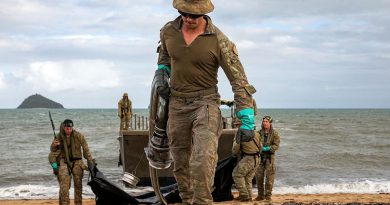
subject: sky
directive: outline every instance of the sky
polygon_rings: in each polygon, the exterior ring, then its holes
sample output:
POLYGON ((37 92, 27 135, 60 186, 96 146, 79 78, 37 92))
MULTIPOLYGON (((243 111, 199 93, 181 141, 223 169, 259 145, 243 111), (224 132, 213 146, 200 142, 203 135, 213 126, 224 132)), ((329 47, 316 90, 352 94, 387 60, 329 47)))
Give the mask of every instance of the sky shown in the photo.
MULTIPOLYGON (((217 27, 221 30, 235 43, 250 84, 254 85, 257 91, 254 95, 258 108, 390 108, 390 0, 262 0, 212 0, 215 8, 209 15, 217 27)), ((166 23, 179 15, 171 0, 70 0, 63 1, 41 0, 0 0, 0 108, 17 108, 26 97, 37 93, 62 104, 66 108, 116 108, 118 101, 124 92, 128 92, 134 108, 147 108, 149 103, 151 84, 157 64, 156 48, 159 40, 159 30, 166 23)), ((231 87, 222 69, 220 67, 218 84, 222 99, 234 99, 231 87)))

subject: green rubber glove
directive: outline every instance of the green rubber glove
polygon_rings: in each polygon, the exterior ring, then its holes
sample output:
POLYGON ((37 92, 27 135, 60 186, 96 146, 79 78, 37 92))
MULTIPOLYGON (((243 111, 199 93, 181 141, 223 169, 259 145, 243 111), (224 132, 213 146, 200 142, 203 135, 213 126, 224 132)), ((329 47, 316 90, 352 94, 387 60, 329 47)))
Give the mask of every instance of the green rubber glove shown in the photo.
POLYGON ((238 130, 237 131, 236 137, 236 141, 239 145, 240 142, 248 142, 252 140, 255 135, 254 130, 254 111, 252 108, 248 108, 240 111, 236 114, 237 116, 240 120, 242 124, 238 130))
POLYGON ((51 163, 51 167, 54 169, 58 169, 58 165, 55 161, 54 163, 51 163))
POLYGON ((263 152, 267 152, 270 151, 270 147, 268 146, 264 146, 262 149, 263 152))
POLYGON ((242 124, 240 127, 240 129, 249 130, 254 130, 254 112, 253 108, 245 108, 247 109, 240 110, 237 114, 237 116, 240 120, 242 124))
POLYGON ((58 170, 58 165, 55 161, 54 163, 51 163, 51 166, 53 170, 53 174, 58 175, 59 169, 58 170))

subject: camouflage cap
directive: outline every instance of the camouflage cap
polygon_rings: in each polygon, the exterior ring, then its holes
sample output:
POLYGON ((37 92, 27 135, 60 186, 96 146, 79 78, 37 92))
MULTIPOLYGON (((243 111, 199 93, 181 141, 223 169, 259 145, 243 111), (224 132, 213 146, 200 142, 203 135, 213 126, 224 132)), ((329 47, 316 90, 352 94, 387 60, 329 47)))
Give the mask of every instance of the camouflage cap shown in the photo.
POLYGON ((73 127, 73 121, 69 119, 65 119, 63 123, 64 127, 73 127))
POLYGON ((123 97, 128 97, 128 93, 125 92, 123 95, 123 97))
POLYGON ((214 10, 214 6, 211 1, 212 0, 173 0, 173 7, 180 11, 187 13, 192 14, 200 15, 209 13, 213 11, 214 10))
POLYGON ((270 116, 265 116, 264 115, 263 120, 265 119, 269 121, 271 124, 273 122, 273 118, 270 116))

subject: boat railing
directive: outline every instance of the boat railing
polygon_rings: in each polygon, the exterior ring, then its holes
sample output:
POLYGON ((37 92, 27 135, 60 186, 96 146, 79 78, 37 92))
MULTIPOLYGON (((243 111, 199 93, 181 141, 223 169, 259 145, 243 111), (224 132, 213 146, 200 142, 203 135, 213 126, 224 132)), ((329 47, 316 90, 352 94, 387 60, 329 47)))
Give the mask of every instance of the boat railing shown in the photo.
POLYGON ((129 125, 131 130, 149 130, 149 121, 148 117, 138 114, 133 114, 129 125))
MULTIPOLYGON (((227 129, 236 128, 237 124, 236 123, 237 120, 235 116, 235 105, 234 101, 222 100, 221 101, 221 105, 225 105, 229 107, 231 112, 230 111, 230 116, 224 116, 222 117, 223 125, 223 129, 227 129)), ((132 114, 132 116, 131 120, 129 124, 130 130, 149 130, 149 118, 140 114, 132 114)))

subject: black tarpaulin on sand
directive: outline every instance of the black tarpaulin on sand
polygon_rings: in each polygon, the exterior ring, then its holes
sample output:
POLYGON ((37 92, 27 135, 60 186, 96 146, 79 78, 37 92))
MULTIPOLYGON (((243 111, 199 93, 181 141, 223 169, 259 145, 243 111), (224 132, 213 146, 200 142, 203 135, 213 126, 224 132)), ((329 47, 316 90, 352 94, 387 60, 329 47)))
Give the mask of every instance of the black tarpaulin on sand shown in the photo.
MULTIPOLYGON (((96 166, 93 167, 89 166, 91 177, 88 183, 95 195, 96 205, 111 205, 113 204, 118 205, 141 204, 159 204, 158 198, 153 191, 137 196, 132 196, 116 185, 110 182, 96 166)), ((216 169, 214 181, 214 188, 212 194, 214 202, 228 201, 233 199, 231 188, 233 183, 232 172, 237 162, 237 159, 233 157, 229 157, 219 161, 216 169)), ((168 203, 180 203, 181 201, 178 190, 177 184, 173 184, 173 185, 162 187, 161 191, 165 197, 168 203)))

